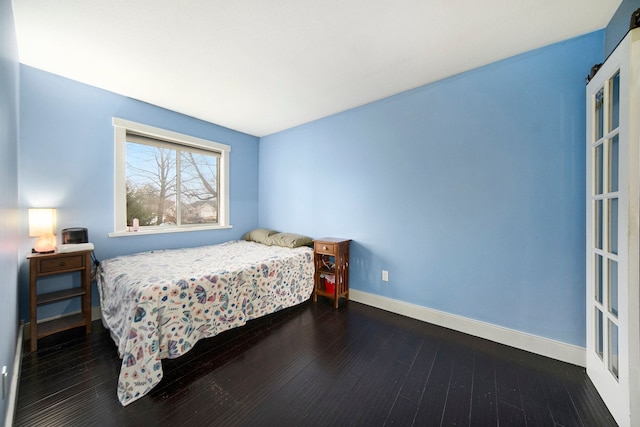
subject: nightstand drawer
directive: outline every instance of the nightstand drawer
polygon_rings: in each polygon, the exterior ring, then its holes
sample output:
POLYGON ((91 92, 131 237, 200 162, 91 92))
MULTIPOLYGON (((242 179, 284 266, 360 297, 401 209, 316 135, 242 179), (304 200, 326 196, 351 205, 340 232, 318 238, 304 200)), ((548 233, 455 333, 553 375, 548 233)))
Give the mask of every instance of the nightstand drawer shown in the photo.
POLYGON ((315 242, 315 246, 314 246, 316 253, 327 254, 331 255, 335 254, 335 245, 332 243, 325 242, 319 241, 321 242, 315 242))
POLYGON ((84 267, 84 255, 73 255, 71 256, 59 257, 51 259, 43 259, 39 260, 39 266, 38 271, 39 273, 60 272, 64 270, 78 269, 84 267))

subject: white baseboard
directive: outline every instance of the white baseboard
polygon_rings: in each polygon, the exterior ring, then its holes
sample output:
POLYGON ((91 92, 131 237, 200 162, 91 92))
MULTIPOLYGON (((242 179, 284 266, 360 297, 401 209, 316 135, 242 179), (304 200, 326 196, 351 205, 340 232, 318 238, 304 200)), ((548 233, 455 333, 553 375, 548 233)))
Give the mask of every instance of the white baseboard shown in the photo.
POLYGON ((9 427, 13 426, 13 421, 15 416, 15 412, 17 399, 19 380, 21 370, 22 344, 23 339, 22 337, 24 329, 24 323, 21 323, 18 333, 16 344, 16 354, 15 354, 11 380, 5 415, 5 421, 4 423, 5 427, 9 427))
POLYGON ((581 347, 511 329, 436 310, 373 294, 350 288, 349 295, 351 300, 412 318, 496 342, 530 352, 583 367, 586 367, 586 349, 581 347))

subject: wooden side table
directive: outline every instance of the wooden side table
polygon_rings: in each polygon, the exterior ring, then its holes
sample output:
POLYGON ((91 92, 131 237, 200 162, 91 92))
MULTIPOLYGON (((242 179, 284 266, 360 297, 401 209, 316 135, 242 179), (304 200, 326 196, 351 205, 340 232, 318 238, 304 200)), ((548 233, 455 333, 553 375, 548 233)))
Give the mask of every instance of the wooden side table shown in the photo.
POLYGON ((325 296, 333 299, 334 303, 334 309, 338 308, 339 299, 343 297, 348 301, 349 299, 349 253, 350 239, 335 238, 329 237, 315 240, 314 241, 314 265, 315 267, 313 301, 316 302, 318 295, 325 296), (327 276, 334 279, 333 284, 327 280, 327 276))
POLYGON ((37 351, 37 339, 69 329, 82 326, 86 328, 86 333, 91 334, 91 250, 63 253, 39 254, 35 253, 28 256, 30 264, 30 351, 37 351), (42 305, 78 297, 81 299, 81 313, 70 315, 39 323, 37 317, 37 307, 42 305), (57 291, 38 293, 38 279, 42 277, 73 272, 79 272, 81 276, 81 286, 57 291))

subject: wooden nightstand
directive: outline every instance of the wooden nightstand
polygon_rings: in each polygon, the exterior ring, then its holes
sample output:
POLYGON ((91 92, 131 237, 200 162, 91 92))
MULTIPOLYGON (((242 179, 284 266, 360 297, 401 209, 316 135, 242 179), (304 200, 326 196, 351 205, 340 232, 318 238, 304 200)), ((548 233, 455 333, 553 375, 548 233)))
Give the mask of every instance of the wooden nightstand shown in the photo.
POLYGON ((88 335, 91 331, 91 250, 83 251, 63 253, 39 254, 35 253, 28 256, 30 264, 30 351, 37 351, 37 339, 75 327, 85 327, 88 335), (78 297, 81 299, 81 312, 37 324, 37 307, 42 305, 78 297), (79 272, 81 276, 81 286, 58 291, 37 293, 37 281, 40 277, 73 272, 79 272))
POLYGON ((315 267, 313 301, 316 302, 319 295, 328 297, 334 299, 334 308, 337 309, 340 297, 345 297, 347 302, 349 299, 349 253, 350 239, 333 238, 330 237, 314 240, 314 265, 315 267), (333 286, 329 279, 334 278, 333 286))

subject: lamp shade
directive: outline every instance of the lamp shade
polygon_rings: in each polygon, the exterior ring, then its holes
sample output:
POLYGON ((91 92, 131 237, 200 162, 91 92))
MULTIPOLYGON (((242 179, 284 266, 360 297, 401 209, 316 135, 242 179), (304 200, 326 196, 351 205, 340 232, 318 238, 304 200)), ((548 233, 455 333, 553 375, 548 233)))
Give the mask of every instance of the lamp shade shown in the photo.
POLYGON ((55 234, 56 222, 56 209, 50 208, 28 208, 29 220, 29 237, 37 237, 51 234, 55 234))

